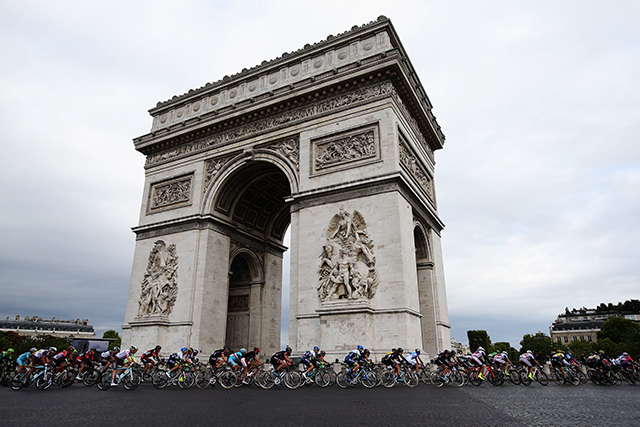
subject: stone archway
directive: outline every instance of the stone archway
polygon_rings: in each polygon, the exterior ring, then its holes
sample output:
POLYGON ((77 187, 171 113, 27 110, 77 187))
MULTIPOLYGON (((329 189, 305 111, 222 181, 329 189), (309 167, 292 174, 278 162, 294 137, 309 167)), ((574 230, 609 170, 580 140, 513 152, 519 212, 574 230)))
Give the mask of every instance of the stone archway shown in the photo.
POLYGON ((135 148, 146 156, 146 177, 139 225, 133 229, 137 239, 122 341, 143 347, 161 344, 168 352, 186 345, 209 352, 229 341, 235 346, 259 346, 265 353, 277 350, 280 343, 283 243, 286 228, 291 227, 289 343, 297 353, 318 345, 334 358, 359 343, 368 347, 377 358, 393 347, 425 347, 434 352, 448 347, 448 320, 440 235, 444 225, 438 215, 434 185, 435 151, 443 148, 444 138, 428 99, 389 19, 382 18, 334 37, 163 102, 150 110, 153 120, 151 131, 134 140, 135 148), (418 232, 413 224, 416 217, 422 225, 418 232))

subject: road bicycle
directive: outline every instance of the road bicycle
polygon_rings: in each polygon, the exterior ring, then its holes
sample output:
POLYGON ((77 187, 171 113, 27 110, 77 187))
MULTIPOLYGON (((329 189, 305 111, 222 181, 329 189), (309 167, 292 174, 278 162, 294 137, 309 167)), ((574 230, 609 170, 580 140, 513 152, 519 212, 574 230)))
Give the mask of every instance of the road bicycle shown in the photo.
POLYGON ((337 374, 336 379, 337 384, 339 387, 344 389, 360 383, 366 388, 374 388, 378 382, 377 374, 373 369, 366 367, 362 367, 354 374, 350 368, 343 370, 337 374))
POLYGON ((462 372, 458 371, 456 367, 454 365, 448 369, 445 375, 443 368, 439 368, 438 370, 431 373, 429 382, 435 386, 439 388, 446 384, 450 383, 455 386, 460 387, 467 383, 466 375, 462 372))
POLYGON ((196 386, 201 389, 204 389, 210 386, 214 386, 218 382, 223 388, 228 389, 233 388, 236 384, 238 380, 237 375, 230 366, 225 365, 215 368, 207 364, 207 368, 197 374, 195 381, 196 386))
POLYGON ((537 381, 540 385, 545 386, 549 384, 549 379, 546 373, 542 371, 541 367, 537 365, 534 365, 530 377, 528 368, 522 367, 520 373, 521 384, 528 386, 534 381, 537 381))
POLYGON ((275 386, 279 387, 283 384, 290 389, 294 389, 300 387, 302 383, 302 377, 298 371, 291 370, 288 366, 279 372, 268 370, 270 371, 264 371, 259 378, 260 386, 265 389, 270 389, 275 386))
MULTIPOLYGON (((117 367, 115 377, 113 377, 113 382, 117 385, 121 383, 126 390, 134 390, 142 383, 142 376, 138 364, 132 363, 125 367, 117 367)), ((111 389, 113 368, 108 368, 101 376, 96 386, 101 390, 106 390, 111 389)))

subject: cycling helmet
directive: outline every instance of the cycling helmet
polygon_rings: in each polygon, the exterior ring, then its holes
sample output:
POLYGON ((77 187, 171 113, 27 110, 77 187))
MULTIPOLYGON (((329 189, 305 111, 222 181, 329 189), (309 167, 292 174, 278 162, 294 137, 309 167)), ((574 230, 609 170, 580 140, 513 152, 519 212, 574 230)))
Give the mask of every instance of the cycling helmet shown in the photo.
POLYGON ((288 345, 285 350, 285 352, 290 353, 292 352, 292 350, 288 345))
POLYGON ((507 356, 507 352, 506 351, 502 351, 501 353, 503 356, 507 356))
POLYGON ((256 355, 260 352, 260 350, 257 346, 256 348, 253 349, 255 350, 253 350, 256 355))
POLYGON ((50 347, 49 350, 51 352, 55 352, 53 353, 57 352, 57 348, 55 347, 50 347))
POLYGON ((200 352, 196 349, 193 349, 193 354, 194 356, 198 354, 200 352))
POLYGON ((628 356, 628 353, 627 352, 623 352, 622 355, 624 356, 628 356))
POLYGON ((116 346, 116 347, 113 348, 113 351, 118 352, 120 351, 120 348, 116 346))
POLYGON ((316 352, 319 352, 320 350, 318 346, 314 346, 313 350, 316 352))
POLYGON ((529 354, 532 354, 532 351, 531 350, 527 350, 528 355, 529 354))
POLYGON ((399 348, 397 349, 398 353, 403 353, 403 348, 399 348))
POLYGON ((93 347, 89 349, 89 352, 95 352, 96 350, 97 349, 93 347))
POLYGON ((241 348, 240 351, 240 353, 244 355, 247 351, 245 350, 247 349, 241 348))
POLYGON ((184 353, 188 352, 189 350, 190 349, 186 347, 182 347, 184 348, 181 348, 181 352, 184 353))
POLYGON ((358 351, 362 352, 364 349, 362 345, 358 345, 357 347, 358 351))
POLYGON ((158 345, 154 348, 159 351, 160 350, 163 348, 159 345, 158 345))
POLYGON ((67 350, 68 352, 72 353, 76 352, 76 350, 73 346, 69 346, 67 350))
POLYGON ((363 352, 364 355, 367 356, 371 353, 370 352, 368 349, 364 349, 363 352))
POLYGON ((323 357, 327 354, 326 353, 324 350, 320 352, 320 356, 323 357))
POLYGON ((14 352, 14 349, 13 348, 9 348, 7 351, 7 352, 12 353, 14 352))
POLYGON ((415 351, 415 353, 420 354, 421 352, 422 351, 418 348, 416 348, 415 351))
POLYGON ((131 345, 130 350, 135 353, 138 349, 138 347, 134 345, 131 345))
POLYGON ((228 345, 224 345, 223 350, 230 350, 230 347, 228 345))
POLYGON ((456 351, 455 350, 451 350, 450 354, 453 355, 457 354, 456 353, 456 351))
POLYGON ((37 349, 36 348, 32 348, 31 347, 30 352, 33 353, 37 352, 37 349))
POLYGON ((478 347, 478 349, 476 350, 480 351, 484 351, 486 350, 482 347, 478 347))

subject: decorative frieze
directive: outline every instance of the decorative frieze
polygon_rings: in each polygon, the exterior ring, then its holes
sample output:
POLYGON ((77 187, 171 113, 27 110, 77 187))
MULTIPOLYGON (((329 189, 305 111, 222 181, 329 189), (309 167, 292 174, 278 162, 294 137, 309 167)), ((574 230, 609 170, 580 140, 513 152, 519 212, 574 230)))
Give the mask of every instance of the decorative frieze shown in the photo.
POLYGON ((228 305, 228 311, 242 311, 249 310, 249 295, 237 295, 233 296, 229 296, 228 305))
POLYGON ((178 259, 175 243, 168 246, 164 241, 158 240, 151 251, 149 256, 148 265, 141 286, 139 302, 138 316, 163 315, 168 316, 171 312, 177 298, 178 290, 178 276, 177 272, 178 266, 178 259))
POLYGON ((205 171, 206 171, 204 188, 206 189, 209 183, 221 169, 224 165, 231 157, 227 156, 206 160, 205 163, 205 171))
POLYGON ((397 92, 390 81, 384 81, 333 97, 306 106, 291 110, 263 119, 208 136, 200 138, 184 144, 149 155, 146 160, 146 166, 151 166, 161 162, 201 150, 208 149, 236 140, 249 137, 259 132, 266 131, 282 125, 291 124, 304 121, 308 121, 322 114, 367 101, 371 101, 397 92))
POLYGON ((367 300, 373 298, 376 292, 379 282, 378 272, 376 266, 376 259, 373 252, 373 241, 369 236, 364 218, 357 210, 351 214, 341 207, 339 213, 333 216, 329 224, 326 243, 323 247, 320 257, 318 294, 321 301, 325 302, 342 299, 351 300, 367 300))
POLYGON ((191 203, 192 185, 193 174, 189 175, 167 181, 151 184, 149 195, 149 210, 150 212, 191 203))
POLYGON ((379 159, 379 146, 378 127, 376 125, 362 128, 312 141, 313 149, 312 148, 313 162, 312 169, 314 173, 321 172, 347 164, 357 163, 361 163, 366 160, 374 159, 375 160, 379 159))
POLYGON ((405 168, 417 183, 421 187, 432 202, 434 201, 433 186, 432 180, 429 175, 429 174, 424 171, 419 161, 408 146, 402 135, 399 135, 399 157, 401 165, 405 168))

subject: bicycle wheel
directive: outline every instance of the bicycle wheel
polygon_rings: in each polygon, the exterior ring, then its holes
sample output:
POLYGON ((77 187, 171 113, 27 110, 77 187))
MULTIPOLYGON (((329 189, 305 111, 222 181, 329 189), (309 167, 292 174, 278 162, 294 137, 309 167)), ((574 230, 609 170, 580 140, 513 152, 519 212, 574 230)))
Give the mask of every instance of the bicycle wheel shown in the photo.
POLYGON ((331 377, 329 373, 325 370, 321 370, 316 373, 314 380, 315 384, 320 387, 324 388, 330 385, 331 381, 331 377))
POLYGON ((84 386, 89 387, 96 385, 100 377, 100 371, 96 369, 91 369, 91 370, 87 372, 84 374, 82 382, 83 382, 84 386))
POLYGON ((419 381, 418 375, 414 372, 404 372, 403 377, 404 384, 409 387, 412 388, 417 386, 420 380, 419 381))
POLYGON ((237 381, 237 377, 235 373, 232 371, 225 371, 218 377, 218 381, 222 387, 226 389, 230 389, 234 387, 237 381))
POLYGON ((564 377, 561 372, 558 372, 557 370, 553 372, 552 378, 555 383, 560 386, 565 384, 566 383, 566 379, 564 377))
POLYGON ((39 376, 35 383, 37 388, 40 390, 45 390, 49 388, 50 388, 53 383, 54 377, 52 371, 48 371, 44 374, 39 376))
POLYGON ((365 388, 370 389, 376 386, 377 382, 377 376, 375 372, 369 370, 365 370, 362 375, 360 381, 365 388))
POLYGON ((181 376, 178 381, 178 384, 181 389, 187 389, 192 387, 195 383, 195 376, 194 372, 190 371, 182 372, 181 376))
POLYGON ((493 386, 497 386, 501 385, 504 381, 500 376, 500 372, 487 372, 487 377, 489 381, 493 386))
POLYGON ((266 371, 262 373, 258 379, 258 385, 264 389, 271 389, 275 384, 275 379, 276 375, 272 372, 270 371, 266 371))
POLYGON ((345 371, 341 371, 341 372, 337 374, 336 381, 339 387, 343 389, 349 388, 352 384, 351 377, 351 375, 345 371))
POLYGON ((544 386, 548 385, 549 381, 547 374, 539 370, 537 370, 535 376, 536 381, 542 385, 543 386, 544 386))
POLYGON ((69 371, 65 370, 60 375, 57 379, 57 385, 61 388, 67 388, 71 386, 74 382, 74 377, 69 371))
POLYGON ((509 380, 515 385, 520 385, 521 381, 519 372, 516 369, 512 368, 507 371, 508 373, 509 380))
POLYGON ((442 387, 446 382, 446 380, 443 376, 441 371, 435 371, 431 373, 429 382, 434 386, 438 388, 442 387))
POLYGON ((213 378, 213 373, 209 370, 201 372, 196 376, 195 382, 196 386, 200 389, 204 389, 208 387, 211 383, 211 379, 213 378))
POLYGON ((123 380, 123 387, 127 390, 133 390, 137 388, 142 382, 142 373, 136 369, 133 369, 127 374, 123 380))
POLYGON ((99 390, 107 390, 111 388, 110 386, 111 382, 111 372, 109 369, 108 371, 102 374, 99 379, 97 383, 97 386, 99 390))
POLYGON ((458 387, 462 387, 465 383, 464 375, 462 373, 458 372, 454 372, 451 376, 450 380, 452 384, 458 387))
POLYGON ((383 386, 387 388, 389 388, 394 387, 397 381, 396 374, 390 370, 386 370, 382 372, 381 377, 381 381, 383 386))
POLYGON ((521 384, 527 386, 529 386, 530 385, 532 380, 531 379, 529 376, 527 371, 525 370, 520 372, 520 376, 521 384))
POLYGON ((14 376, 11 381, 11 388, 14 390, 19 390, 25 386, 25 383, 28 371, 24 371, 19 374, 14 376))
POLYGON ((431 373, 425 368, 424 368, 419 371, 419 377, 421 381, 425 384, 431 384, 431 378, 430 380, 431 373))
POLYGON ((479 376, 480 371, 472 371, 469 376, 469 381, 473 386, 477 386, 476 387, 481 385, 483 381, 479 376))
POLYGON ((162 371, 158 371, 153 375, 152 379, 152 383, 154 387, 158 389, 162 389, 166 387, 170 384, 171 380, 171 379, 167 374, 167 372, 162 371))

